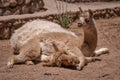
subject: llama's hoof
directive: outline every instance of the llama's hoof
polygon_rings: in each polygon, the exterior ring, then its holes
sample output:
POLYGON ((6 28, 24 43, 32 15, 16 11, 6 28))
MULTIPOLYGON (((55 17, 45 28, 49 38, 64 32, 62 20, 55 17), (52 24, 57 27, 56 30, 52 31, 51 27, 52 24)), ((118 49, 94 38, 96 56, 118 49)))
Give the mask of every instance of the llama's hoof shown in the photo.
POLYGON ((13 64, 10 62, 7 63, 7 68, 13 68, 13 64))
POLYGON ((29 65, 33 65, 35 64, 31 61, 26 61, 26 64, 29 65))
POLYGON ((82 67, 78 66, 76 69, 80 71, 82 70, 82 67))
POLYGON ((92 61, 94 62, 97 61, 101 61, 101 59, 96 57, 95 58, 94 57, 92 61))

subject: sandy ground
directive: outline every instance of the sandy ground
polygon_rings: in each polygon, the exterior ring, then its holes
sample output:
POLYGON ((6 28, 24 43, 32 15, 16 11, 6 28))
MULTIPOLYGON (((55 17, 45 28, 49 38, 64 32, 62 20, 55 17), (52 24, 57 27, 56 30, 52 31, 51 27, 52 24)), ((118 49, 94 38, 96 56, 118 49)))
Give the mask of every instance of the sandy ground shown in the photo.
MULTIPOLYGON (((101 20, 97 20, 96 22, 97 22, 98 33, 99 39, 97 49, 104 47, 108 47, 110 49, 110 53, 108 54, 102 55, 98 57, 102 59, 102 61, 93 62, 86 65, 82 71, 79 71, 66 68, 52 67, 43 67, 41 63, 34 65, 28 66, 24 64, 15 65, 14 68, 10 69, 7 69, 6 63, 9 56, 12 55, 12 49, 10 48, 9 41, 7 40, 0 40, 0 80, 120 80, 120 45, 120 17, 116 18, 108 19, 101 20)), ((73 30, 77 34, 79 33, 79 29, 75 28, 71 30, 73 30)))
MULTIPOLYGON (((107 19, 102 20, 97 20, 98 33, 99 39, 97 49, 104 47, 108 47, 110 50, 110 54, 106 54, 99 57, 100 59, 101 57, 102 61, 98 61, 96 62, 90 63, 86 66, 84 68, 82 71, 79 71, 65 68, 51 67, 43 67, 41 63, 34 65, 28 66, 24 64, 15 65, 14 68, 8 70, 6 64, 9 56, 12 55, 12 49, 9 44, 9 40, 0 40, 0 80, 120 80, 120 40, 120 17, 117 18, 107 19)), ((120 6, 120 2, 113 2, 107 3, 99 2, 97 3, 87 3, 83 4, 83 3, 70 4, 69 3, 68 8, 73 10, 77 10, 79 6, 83 8, 84 9, 89 9, 87 8, 95 9, 120 6)), ((54 4, 53 0, 44 0, 46 4, 46 6, 44 7, 48 8, 48 11, 41 13, 36 13, 31 15, 27 14, 19 16, 18 15, 14 16, 15 15, 4 17, 0 17, 0 20, 4 20, 7 19, 23 17, 36 16, 48 14, 52 13, 56 13, 57 11, 54 4)), ((79 29, 75 28, 71 30, 74 31, 75 31, 76 34, 80 35, 79 29)))

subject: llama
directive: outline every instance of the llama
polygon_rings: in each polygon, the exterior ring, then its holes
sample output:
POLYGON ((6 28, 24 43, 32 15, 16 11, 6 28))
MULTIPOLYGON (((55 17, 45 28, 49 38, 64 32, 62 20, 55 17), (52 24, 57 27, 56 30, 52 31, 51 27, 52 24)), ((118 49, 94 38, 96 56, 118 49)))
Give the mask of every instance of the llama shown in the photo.
MULTIPOLYGON (((26 43, 29 43, 29 40, 33 39, 34 40, 33 38, 38 35, 40 35, 44 33, 55 32, 61 32, 69 34, 69 35, 78 36, 76 35, 75 34, 75 33, 68 31, 64 29, 59 25, 58 24, 47 21, 37 19, 37 20, 32 21, 27 23, 17 30, 14 31, 14 33, 11 38, 10 41, 11 46, 14 50, 14 55, 18 55, 21 51, 19 50, 22 49, 23 46, 30 45, 26 43)), ((13 67, 14 61, 11 62, 10 58, 7 65, 9 69, 10 68, 13 67)), ((16 61, 16 63, 18 62, 19 64, 19 61, 16 61)), ((32 42, 34 42, 33 40, 32 42)), ((21 54, 23 54, 22 52, 21 54)))
MULTIPOLYGON (((41 21, 39 20, 31 22, 26 23, 24 26, 17 30, 15 32, 11 38, 10 40, 11 44, 11 45, 14 49, 14 51, 17 50, 19 50, 19 56, 21 53, 21 51, 20 51, 25 44, 29 43, 29 40, 36 38, 38 39, 38 42, 40 42, 40 46, 41 50, 42 50, 40 54, 42 54, 41 57, 41 61, 44 60, 49 60, 49 62, 51 58, 53 58, 51 54, 55 52, 57 52, 52 48, 51 50, 52 44, 51 46, 52 42, 55 42, 58 47, 59 47, 61 52, 64 52, 73 56, 77 58, 79 62, 76 69, 81 70, 87 62, 86 59, 87 57, 87 59, 92 56, 99 55, 108 51, 108 49, 107 48, 103 48, 103 49, 97 52, 95 50, 97 43, 97 32, 95 22, 93 18, 93 14, 91 10, 89 10, 89 15, 86 16, 85 12, 84 15, 82 10, 79 11, 81 12, 80 19, 80 23, 78 23, 83 25, 84 35, 84 39, 83 41, 76 35, 72 32, 70 31, 68 31, 62 28, 57 24, 51 22, 41 21), (48 46, 44 45, 45 44, 46 44, 49 43, 48 46), (46 54, 51 55, 47 57, 46 54)), ((8 65, 8 67, 13 66, 14 63, 10 64, 11 62, 11 60, 10 60, 7 62, 11 65, 8 65)), ((25 60, 28 61, 30 60, 25 60)))
POLYGON ((19 48, 20 48, 31 39, 35 37, 33 36, 39 35, 43 33, 56 32, 60 32, 67 33, 67 34, 76 36, 78 35, 75 35, 75 33, 68 31, 64 29, 59 25, 55 23, 48 21, 40 20, 39 19, 32 21, 28 22, 20 28, 16 30, 15 31, 15 32, 12 36, 10 40, 11 47, 15 49, 14 50, 15 54, 17 54, 19 48), (25 36, 22 36, 23 35, 25 36))
POLYGON ((49 66, 49 67, 53 66, 51 67, 55 66, 60 67, 62 66, 67 67, 71 67, 69 66, 73 67, 71 66, 76 66, 77 63, 79 63, 79 61, 76 57, 66 53, 66 51, 65 53, 63 49, 62 52, 60 49, 59 51, 58 45, 57 47, 56 43, 52 42, 52 46, 54 47, 55 51, 52 55, 51 59, 49 59, 51 60, 46 63, 42 65, 45 66, 49 66))
POLYGON ((29 40, 28 43, 27 43, 22 47, 21 47, 19 51, 21 53, 18 55, 14 55, 9 58, 9 62, 7 64, 8 67, 11 68, 13 67, 13 64, 18 63, 25 63, 29 65, 35 64, 31 61, 40 61, 40 55, 41 57, 40 50, 41 52, 40 48, 41 50, 38 39, 36 38, 33 39, 29 40))
MULTIPOLYGON (((43 65, 43 66, 47 66, 52 67, 50 66, 55 67, 53 66, 62 67, 69 67, 76 68, 79 63, 79 59, 78 61, 77 57, 70 55, 72 54, 67 54, 63 49, 61 53, 61 49, 60 51, 58 47, 54 42, 53 45, 54 46, 56 53, 55 51, 52 55, 52 57, 48 63, 44 64, 43 65)), ((94 57, 86 57, 85 60, 86 60, 86 64, 93 61, 98 60, 98 58, 94 57)))

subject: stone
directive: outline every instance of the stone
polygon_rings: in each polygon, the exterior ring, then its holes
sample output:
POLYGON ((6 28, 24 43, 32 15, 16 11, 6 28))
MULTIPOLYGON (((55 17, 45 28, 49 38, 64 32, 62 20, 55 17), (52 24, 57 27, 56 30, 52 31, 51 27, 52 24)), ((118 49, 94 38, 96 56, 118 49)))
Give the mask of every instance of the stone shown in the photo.
POLYGON ((3 14, 3 16, 11 15, 11 12, 8 10, 6 10, 3 14))
POLYGON ((7 27, 6 29, 5 27, 3 33, 4 39, 8 39, 9 37, 9 33, 10 29, 7 27))
POLYGON ((44 6, 45 5, 43 0, 36 0, 38 1, 39 9, 42 9, 44 6))
MULTIPOLYGON (((20 5, 24 3, 24 0, 17 0, 17 4, 20 5)), ((28 1, 30 0, 26 0, 28 1)))
POLYGON ((44 8, 44 4, 43 0, 0 0, 0 16, 14 15, 19 14, 26 14, 33 13, 44 10, 45 12, 44 8))
POLYGON ((31 0, 25 0, 25 4, 30 4, 31 0))
POLYGON ((32 2, 30 6, 30 13, 33 13, 38 10, 37 7, 37 5, 36 4, 32 2))
POLYGON ((10 0, 9 3, 10 1, 10 5, 9 6, 13 8, 17 6, 17 4, 16 0, 10 0))
POLYGON ((0 16, 2 16, 2 12, 3 12, 1 8, 0 10, 0 16))
POLYGON ((25 14, 29 13, 29 7, 27 6, 23 6, 22 8, 22 12, 20 13, 25 14))
POLYGON ((5 2, 3 5, 2 3, 3 7, 9 7, 10 3, 9 2, 5 2))
POLYGON ((20 14, 20 10, 19 9, 13 13, 15 15, 20 14))

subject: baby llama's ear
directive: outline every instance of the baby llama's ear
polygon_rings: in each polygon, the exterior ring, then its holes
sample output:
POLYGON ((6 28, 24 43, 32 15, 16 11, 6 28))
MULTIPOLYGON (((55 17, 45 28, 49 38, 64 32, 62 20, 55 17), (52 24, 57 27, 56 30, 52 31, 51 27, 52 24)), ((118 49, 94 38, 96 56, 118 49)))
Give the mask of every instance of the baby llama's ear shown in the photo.
POLYGON ((91 19, 93 16, 93 12, 90 8, 88 11, 89 13, 91 19))
POLYGON ((56 52, 60 51, 59 50, 55 42, 52 42, 52 44, 56 52))
POLYGON ((79 7, 79 13, 82 13, 83 11, 81 7, 79 7))

